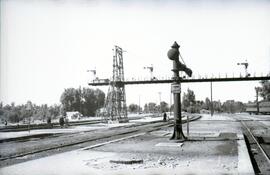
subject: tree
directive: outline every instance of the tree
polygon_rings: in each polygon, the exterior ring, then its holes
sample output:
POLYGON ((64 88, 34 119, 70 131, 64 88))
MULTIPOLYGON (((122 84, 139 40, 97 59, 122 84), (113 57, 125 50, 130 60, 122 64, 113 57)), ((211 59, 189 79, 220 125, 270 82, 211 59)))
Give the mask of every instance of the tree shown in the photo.
POLYGON ((207 97, 206 96, 204 107, 204 109, 209 110, 211 109, 211 102, 209 98, 207 97))
POLYGON ((245 111, 245 105, 241 102, 238 101, 234 103, 234 106, 235 112, 241 112, 245 111))
POLYGON ((182 110, 185 111, 186 111, 190 104, 188 100, 187 94, 184 92, 183 95, 182 99, 182 103, 181 107, 182 105, 182 110))
POLYGON ((15 103, 8 104, 4 106, 0 104, 0 111, 2 111, 2 116, 0 113, 0 119, 9 121, 9 122, 13 123, 17 123, 21 121, 27 122, 25 121, 30 121, 30 119, 35 120, 41 120, 46 121, 45 118, 54 117, 59 116, 60 108, 60 106, 59 105, 49 106, 49 108, 47 104, 39 105, 41 106, 33 104, 31 101, 29 101, 25 104, 19 105, 15 105, 15 103))
POLYGON ((157 107, 156 103, 151 102, 149 103, 144 105, 144 112, 149 113, 149 112, 153 113, 158 111, 158 107, 157 107))
POLYGON ((62 115, 64 110, 65 112, 70 111, 78 111, 84 115, 89 116, 93 116, 96 114, 96 110, 104 106, 105 98, 105 93, 99 89, 94 90, 89 88, 83 88, 81 91, 81 88, 76 89, 74 88, 67 88, 62 94, 60 100, 62 104, 62 115))
POLYGON ((270 81, 268 80, 264 80, 260 81, 262 87, 260 89, 260 93, 259 93, 262 98, 264 99, 262 100, 270 101, 270 81))
POLYGON ((213 107, 214 111, 221 112, 222 110, 222 106, 220 100, 218 101, 213 101, 213 107))
POLYGON ((183 96, 182 104, 183 110, 189 110, 187 109, 194 111, 190 108, 192 108, 192 105, 193 107, 196 103, 194 91, 190 90, 189 88, 187 91, 187 93, 184 93, 183 96))
POLYGON ((128 107, 129 112, 135 112, 139 111, 139 106, 136 104, 130 104, 128 107))
POLYGON ((174 104, 171 104, 170 109, 170 111, 173 111, 174 109, 174 104))
POLYGON ((19 121, 19 115, 14 111, 7 111, 7 117, 10 122, 14 123, 18 123, 19 121))
POLYGON ((3 117, 4 119, 9 121, 13 123, 18 123, 20 120, 20 114, 19 107, 14 105, 16 104, 15 103, 11 103, 11 105, 8 105, 8 104, 3 107, 3 112, 4 110, 3 117))
POLYGON ((144 111, 145 113, 149 113, 149 109, 148 104, 145 104, 144 107, 144 111))
POLYGON ((94 93, 94 90, 92 89, 87 88, 83 88, 82 95, 83 103, 81 104, 83 109, 82 110, 83 115, 90 116, 94 116, 97 108, 96 105, 96 97, 94 93))
POLYGON ((169 108, 168 103, 167 103, 164 101, 162 101, 160 105, 161 112, 168 112, 169 110, 169 108))
POLYGON ((60 105, 55 105, 51 106, 48 108, 49 116, 51 118, 55 118, 60 115, 60 105))
POLYGON ((63 104, 60 108, 60 113, 61 117, 64 116, 66 116, 66 113, 67 111, 64 105, 63 104))
POLYGON ((105 93, 99 89, 95 90, 88 88, 83 88, 82 95, 82 109, 83 107, 82 113, 87 116, 95 116, 97 109, 98 109, 104 106, 105 98, 105 93))
POLYGON ((29 118, 29 112, 26 108, 26 104, 24 105, 22 105, 20 109, 20 115, 21 113, 20 117, 20 120, 23 120, 29 118))
POLYGON ((235 109, 234 102, 235 104, 234 100, 228 100, 224 102, 222 106, 223 107, 223 111, 226 112, 231 113, 235 113, 235 109))
POLYGON ((204 102, 199 100, 200 101, 196 101, 194 108, 194 112, 199 113, 202 108, 204 104, 204 102))
POLYGON ((98 109, 103 107, 105 103, 105 93, 99 89, 97 89, 94 91, 96 98, 96 105, 97 109, 98 109))
POLYGON ((223 103, 222 108, 223 112, 234 113, 238 112, 242 112, 245 111, 245 106, 242 102, 236 101, 236 102, 233 100, 227 100, 227 101, 223 103))
POLYGON ((79 99, 78 93, 75 88, 67 88, 69 89, 65 89, 61 96, 60 101, 66 110, 67 111, 78 111, 79 101, 78 97, 79 99))
POLYGON ((151 113, 157 112, 158 108, 157 109, 156 103, 151 102, 149 103, 148 104, 149 112, 153 112, 151 113))

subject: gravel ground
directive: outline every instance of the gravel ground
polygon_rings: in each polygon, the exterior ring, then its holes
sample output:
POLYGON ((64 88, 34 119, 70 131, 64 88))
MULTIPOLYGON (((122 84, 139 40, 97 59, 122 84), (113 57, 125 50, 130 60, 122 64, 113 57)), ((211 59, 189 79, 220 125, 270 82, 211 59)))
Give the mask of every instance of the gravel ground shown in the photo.
POLYGON ((110 158, 113 160, 143 160, 143 164, 134 164, 130 165, 110 163, 101 159, 102 160, 90 160, 87 165, 101 170, 116 171, 115 173, 119 171, 124 171, 127 167, 134 170, 143 169, 176 169, 180 167, 186 169, 186 171, 198 173, 197 171, 199 169, 203 171, 206 165, 210 171, 217 172, 221 170, 225 173, 237 173, 237 164, 238 160, 237 141, 233 140, 227 141, 185 141, 181 147, 167 146, 155 146, 159 143, 176 143, 169 140, 168 130, 163 131, 163 135, 161 131, 155 132, 138 137, 114 143, 93 149, 93 151, 96 151, 108 153, 117 153, 117 155, 110 158), (193 167, 199 168, 197 170, 193 167))
MULTIPOLYGON (((201 120, 190 123, 190 137, 194 141, 185 141, 182 145, 169 139, 173 131, 172 127, 152 132, 147 132, 143 135, 107 144, 89 149, 81 149, 54 155, 13 165, 5 167, 0 169, 0 174, 15 175, 30 175, 41 174, 46 175, 61 174, 65 175, 78 174, 82 175, 105 174, 126 174, 179 174, 241 174, 240 170, 247 169, 245 174, 252 173, 248 167, 250 163, 249 159, 241 154, 246 154, 245 146, 243 138, 237 138, 241 132, 241 125, 234 120, 226 120, 226 116, 221 120, 217 120, 216 116, 210 118, 209 115, 201 120), (165 145, 159 143, 169 143, 177 146, 156 146, 159 145, 165 145), (128 164, 122 162, 130 162, 131 160, 138 163, 128 164)), ((186 134, 186 123, 182 128, 186 134)))
POLYGON ((186 174, 190 173, 197 174, 238 174, 238 168, 237 141, 233 140, 229 141, 210 141, 184 142, 181 147, 171 147, 155 146, 159 143, 170 142, 175 143, 175 141, 169 141, 169 136, 159 135, 161 132, 159 134, 155 133, 149 133, 133 138, 109 144, 89 150, 81 150, 73 151, 19 164, 12 166, 0 169, 5 174, 10 174, 14 175, 18 174, 23 175, 31 175, 42 172, 42 174, 61 174, 65 175, 74 174, 154 174, 186 174), (143 163, 125 164, 111 163, 112 160, 117 161, 143 160, 143 163), (44 167, 41 165, 47 165, 44 167))

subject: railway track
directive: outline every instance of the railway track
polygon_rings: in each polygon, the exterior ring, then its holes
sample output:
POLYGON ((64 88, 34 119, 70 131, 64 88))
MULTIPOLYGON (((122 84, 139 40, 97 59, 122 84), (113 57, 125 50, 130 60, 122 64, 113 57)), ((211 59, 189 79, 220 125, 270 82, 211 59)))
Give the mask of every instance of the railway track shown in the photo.
MULTIPOLYGON (((58 137, 62 135, 75 135, 81 133, 89 133, 98 130, 102 129, 100 128, 96 129, 83 131, 79 131, 70 133, 45 133, 30 135, 18 137, 12 138, 0 139, 0 143, 17 141, 18 142, 22 142, 27 141, 31 139, 39 139, 47 137, 58 137)), ((142 122, 131 125, 121 126, 120 126, 112 128, 111 129, 124 127, 127 128, 149 124, 149 122, 142 122)), ((160 120, 156 121, 152 121, 151 123, 155 123, 160 122, 162 121, 160 120)), ((74 125, 68 125, 70 126, 66 128, 68 128, 74 125)), ((94 123, 89 123, 90 125, 94 123)), ((85 125, 84 123, 83 125, 85 125)), ((1 157, 0 159, 1 161, 1 157)))
POLYGON ((27 146, 28 141, 22 144, 26 147, 20 152, 21 148, 14 152, 11 152, 5 155, 1 155, 0 162, 0 167, 1 167, 33 159, 53 154, 67 151, 91 145, 92 144, 96 144, 102 142, 107 142, 113 139, 118 139, 124 137, 141 133, 149 132, 160 129, 164 127, 168 127, 173 126, 172 122, 159 122, 155 123, 150 123, 137 126, 130 127, 124 128, 116 128, 108 130, 104 133, 100 132, 93 133, 86 136, 85 133, 82 137, 78 134, 61 136, 53 139, 43 138, 47 141, 40 140, 33 146, 27 146), (48 142, 51 143, 52 144, 48 144, 48 142))
MULTIPOLYGON (((58 128, 62 127, 58 124, 60 123, 52 123, 51 125, 45 124, 47 123, 43 123, 41 124, 33 124, 29 125, 29 126, 25 124, 23 125, 18 125, 8 126, 0 128, 0 132, 13 132, 22 131, 26 131, 30 129, 32 130, 39 129, 45 129, 58 128)), ((85 125, 94 124, 100 123, 102 121, 99 119, 95 120, 85 121, 73 121, 69 122, 69 126, 85 125)))
MULTIPOLYGON (((4 142, 0 145, 0 167, 2 167, 42 157, 81 148, 105 142, 109 142, 114 139, 120 139, 124 137, 128 137, 134 135, 149 132, 160 129, 164 127, 171 127, 174 125, 172 121, 165 122, 161 121, 156 121, 154 122, 146 122, 133 125, 124 126, 113 128, 104 129, 100 129, 93 131, 87 131, 67 134, 57 135, 54 137, 46 137, 40 138, 35 139, 15 140, 4 142)), ((193 116, 190 121, 196 120, 201 117, 193 116)), ((187 121, 183 120, 183 124, 187 121)))
MULTIPOLYGON (((0 127, 0 132, 11 132, 24 131, 28 131, 30 128, 30 130, 43 129, 59 128, 61 127, 59 123, 60 122, 55 122, 50 125, 49 125, 46 123, 37 124, 33 124, 27 125, 28 124, 18 125, 4 126, 0 127)), ((96 119, 94 120, 85 120, 73 121, 69 121, 68 124, 70 126, 74 126, 85 125, 101 123, 103 121, 100 119, 96 119)), ((140 119, 143 117, 137 117, 129 119, 130 121, 140 119)))
MULTIPOLYGON (((245 140, 246 140, 250 155, 253 165, 254 169, 256 174, 270 174, 270 157, 269 152, 270 154, 270 147, 268 143, 268 146, 263 144, 259 139, 261 137, 259 137, 253 133, 252 129, 247 125, 247 121, 240 121, 243 127, 245 136, 245 140)), ((261 125, 260 123, 256 123, 256 125, 261 127, 261 125)))

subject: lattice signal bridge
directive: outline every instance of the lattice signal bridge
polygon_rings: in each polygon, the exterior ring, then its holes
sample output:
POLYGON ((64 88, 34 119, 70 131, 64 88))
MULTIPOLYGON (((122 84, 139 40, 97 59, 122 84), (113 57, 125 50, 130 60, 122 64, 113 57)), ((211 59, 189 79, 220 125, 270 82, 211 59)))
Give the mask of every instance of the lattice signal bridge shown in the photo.
MULTIPOLYGON (((226 77, 228 76, 222 77, 213 77, 209 78, 205 77, 193 78, 183 78, 179 81, 182 83, 202 82, 217 82, 236 81, 251 81, 266 80, 270 80, 270 76, 269 74, 264 76, 263 75, 259 76, 254 76, 244 77, 238 76, 240 77, 226 77)), ((118 81, 114 83, 116 83, 120 85, 122 84, 126 85, 143 84, 150 84, 167 83, 171 83, 175 80, 167 78, 158 79, 146 80, 140 80, 130 79, 132 80, 118 81)), ((88 82, 89 85, 94 86, 103 86, 110 85, 111 81, 108 79, 96 79, 89 83, 88 82)))

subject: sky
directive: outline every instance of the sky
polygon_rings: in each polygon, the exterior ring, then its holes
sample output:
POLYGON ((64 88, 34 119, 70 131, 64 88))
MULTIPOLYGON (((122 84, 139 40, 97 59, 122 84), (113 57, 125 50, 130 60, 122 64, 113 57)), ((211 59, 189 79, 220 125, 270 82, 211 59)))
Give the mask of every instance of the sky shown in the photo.
MULTIPOLYGON (((127 79, 135 78, 146 79, 150 77, 150 72, 142 67, 153 65, 154 69, 153 74, 156 77, 171 77, 172 61, 168 59, 167 52, 175 40, 180 46, 180 52, 187 66, 193 70, 194 76, 231 75, 245 74, 244 67, 236 64, 247 60, 249 64, 248 71, 252 76, 270 73, 270 1, 257 1, 253 0, 247 1, 202 1, 198 0, 190 1, 128 0, 129 1, 73 0, 1 0, 1 39, 0 80, 0 100, 5 104, 9 103, 22 104, 29 100, 37 104, 59 104, 61 94, 65 88, 75 87, 73 88, 83 87, 98 88, 88 86, 88 82, 92 80, 93 75, 86 70, 96 69, 98 78, 108 78, 112 76, 113 49, 116 44, 123 49, 124 73, 127 79)), ((258 81, 250 81, 248 82, 219 82, 213 83, 213 100, 233 100, 245 102, 256 100, 254 87, 260 85, 258 81)), ((136 103, 142 105, 148 102, 158 103, 163 100, 170 104, 170 84, 154 84, 150 85, 129 85, 125 87, 126 91, 127 104, 136 103)), ((205 100, 206 97, 210 97, 210 83, 187 83, 182 85, 182 92, 186 92, 188 88, 194 91, 197 100, 205 100)), ((98 87, 107 94, 108 86, 98 87)))

